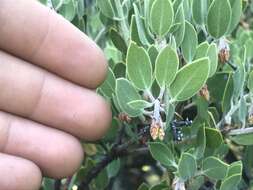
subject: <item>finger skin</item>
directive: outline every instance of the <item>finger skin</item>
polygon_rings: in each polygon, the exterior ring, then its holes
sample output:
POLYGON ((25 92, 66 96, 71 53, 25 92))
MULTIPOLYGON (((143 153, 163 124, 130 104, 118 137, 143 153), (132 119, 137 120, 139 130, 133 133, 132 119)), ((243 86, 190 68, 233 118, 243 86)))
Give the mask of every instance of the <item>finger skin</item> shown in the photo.
POLYGON ((105 79, 107 71, 107 64, 102 51, 96 44, 69 22, 55 12, 44 6, 35 0, 28 0, 24 1, 16 0, 0 0, 0 49, 7 51, 21 58, 38 65, 69 80, 89 88, 95 88, 105 79))
POLYGON ((31 119, 38 122, 70 133, 82 139, 89 140, 95 140, 102 137, 110 125, 111 119, 111 113, 109 104, 100 96, 93 91, 84 88, 67 81, 31 64, 0 51, 0 63, 1 67, 0 72, 0 87, 1 91, 0 96, 0 110, 8 112, 31 119))
POLYGON ((0 153, 0 169, 1 173, 0 182, 0 189, 3 190, 37 190, 40 188, 42 177, 41 173, 38 167, 32 162, 21 158, 0 153))
POLYGON ((44 176, 55 178, 62 178, 73 175, 80 166, 83 160, 84 153, 81 145, 77 139, 70 135, 61 131, 51 128, 42 125, 25 119, 2 112, 0 112, 0 125, 2 129, 0 132, 1 141, 0 139, 0 152, 17 156, 30 160, 39 166, 44 176))

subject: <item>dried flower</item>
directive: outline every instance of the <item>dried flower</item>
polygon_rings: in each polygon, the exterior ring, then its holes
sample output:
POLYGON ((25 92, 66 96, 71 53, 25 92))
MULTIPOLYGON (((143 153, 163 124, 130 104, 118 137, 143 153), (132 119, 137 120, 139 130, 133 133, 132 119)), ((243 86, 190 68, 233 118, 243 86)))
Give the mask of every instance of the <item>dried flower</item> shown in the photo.
POLYGON ((205 100, 209 101, 210 97, 207 85, 205 84, 201 89, 199 92, 199 95, 205 99, 205 100))
POLYGON ((120 113, 118 116, 118 118, 120 121, 129 123, 133 120, 125 113, 120 113))
POLYGON ((225 63, 229 61, 230 55, 230 49, 226 39, 221 39, 219 42, 218 48, 219 52, 219 58, 220 62, 224 64, 225 63))
POLYGON ((158 137, 160 140, 164 140, 165 133, 163 128, 160 123, 159 123, 154 120, 152 120, 152 123, 150 129, 150 134, 153 140, 156 140, 158 137))

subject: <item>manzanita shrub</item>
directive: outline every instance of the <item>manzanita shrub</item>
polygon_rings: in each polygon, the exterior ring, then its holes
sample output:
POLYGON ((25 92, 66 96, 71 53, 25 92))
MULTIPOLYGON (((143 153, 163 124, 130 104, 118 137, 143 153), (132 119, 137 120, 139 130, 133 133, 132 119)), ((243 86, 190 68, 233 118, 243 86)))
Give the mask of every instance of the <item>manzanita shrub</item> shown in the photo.
POLYGON ((42 189, 47 190, 55 189, 128 190, 136 189, 141 190, 206 190, 217 189, 221 190, 252 189, 253 169, 253 105, 253 72, 252 68, 253 48, 253 39, 252 22, 253 4, 248 0, 95 0, 40 0, 59 13, 96 41, 104 51, 109 63, 109 67, 107 79, 97 90, 110 103, 113 114, 111 128, 102 140, 95 142, 83 142, 84 149, 87 155, 80 170, 74 175, 66 179, 54 181, 50 179, 44 180, 42 189))

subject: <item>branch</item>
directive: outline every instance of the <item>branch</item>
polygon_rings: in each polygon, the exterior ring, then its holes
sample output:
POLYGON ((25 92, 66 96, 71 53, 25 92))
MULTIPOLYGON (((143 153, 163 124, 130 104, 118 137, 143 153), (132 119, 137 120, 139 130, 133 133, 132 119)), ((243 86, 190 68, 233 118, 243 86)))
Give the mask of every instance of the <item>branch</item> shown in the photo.
MULTIPOLYGON (((136 140, 132 139, 122 144, 119 144, 115 143, 115 144, 110 151, 106 154, 104 156, 98 164, 92 168, 90 170, 87 174, 86 177, 81 183, 78 187, 78 190, 89 190, 89 185, 92 180, 97 177, 98 174, 109 164, 114 160, 121 157, 129 155, 133 153, 133 151, 128 151, 129 146, 130 146, 136 142, 136 140)), ((146 126, 138 135, 138 140, 140 140, 145 135, 146 135, 149 128, 149 126, 146 126)), ((143 153, 147 151, 148 150, 140 149, 136 149, 138 150, 133 150, 140 153, 143 153)), ((122 135, 121 133, 118 135, 122 135)))
POLYGON ((251 127, 247 128, 235 129, 228 132, 227 135, 241 135, 246 134, 253 133, 253 127, 251 127))

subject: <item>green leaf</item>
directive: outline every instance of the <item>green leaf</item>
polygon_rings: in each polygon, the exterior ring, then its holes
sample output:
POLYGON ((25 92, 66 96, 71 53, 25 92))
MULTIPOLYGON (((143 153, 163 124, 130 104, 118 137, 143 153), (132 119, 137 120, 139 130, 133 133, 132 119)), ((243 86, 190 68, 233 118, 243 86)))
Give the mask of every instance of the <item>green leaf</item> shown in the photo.
POLYGON ((247 86, 251 93, 253 93, 253 69, 249 74, 247 85, 247 86))
POLYGON ((146 183, 142 183, 138 188, 137 190, 149 190, 149 187, 146 183))
POLYGON ((122 111, 128 114, 129 116, 134 117, 138 116, 141 114, 141 110, 137 109, 132 109, 128 104, 128 102, 130 102, 134 100, 140 100, 141 98, 137 91, 136 90, 129 81, 123 78, 120 78, 116 80, 116 91, 115 89, 117 101, 122 111))
POLYGON ((168 33, 169 30, 173 22, 174 14, 173 8, 170 0, 155 0, 155 1, 152 5, 150 13, 150 25, 152 30, 155 34, 159 36, 163 36, 168 33))
POLYGON ((160 182, 162 183, 154 185, 148 190, 168 190, 168 184, 167 186, 164 182, 160 182))
POLYGON ((200 58, 208 56, 207 55, 208 50, 209 46, 208 42, 202 42, 202 43, 198 45, 196 50, 195 59, 199 59, 200 58))
POLYGON ((221 134, 219 130, 212 128, 205 127, 206 139, 207 147, 212 148, 214 149, 219 147, 223 142, 222 134, 221 134))
POLYGON ((203 124, 201 127, 200 125, 197 135, 196 144, 195 148, 196 147, 195 151, 196 149, 195 155, 197 159, 199 159, 203 157, 204 155, 205 150, 206 146, 206 137, 205 128, 203 124))
POLYGON ((128 102, 128 104, 129 106, 134 109, 142 109, 147 108, 152 106, 153 104, 144 100, 134 100, 130 102, 128 102))
POLYGON ((207 83, 210 95, 213 101, 220 102, 222 101, 223 96, 225 87, 229 77, 228 78, 229 74, 224 72, 217 72, 214 76, 208 79, 207 83))
POLYGON ((142 19, 137 6, 135 3, 133 4, 135 16, 134 18, 136 19, 135 22, 136 20, 136 25, 138 33, 139 38, 142 44, 145 45, 149 45, 149 43, 147 37, 146 30, 145 32, 144 20, 142 19))
POLYGON ((107 170, 105 169, 103 169, 94 180, 95 186, 96 184, 96 189, 103 189, 108 185, 109 181, 108 174, 107 175, 107 170))
POLYGON ((228 28, 227 33, 228 34, 232 33, 234 29, 235 29, 238 24, 240 20, 240 18, 242 14, 242 0, 228 0, 230 1, 231 9, 232 7, 232 12, 230 24, 228 28))
POLYGON ((112 97, 112 95, 115 91, 116 81, 113 71, 112 72, 111 68, 109 68, 106 80, 104 82, 100 87, 100 88, 104 95, 106 95, 108 97, 112 97))
POLYGON ((180 23, 180 25, 176 31, 172 33, 174 34, 173 35, 175 39, 177 47, 179 47, 182 43, 184 38, 185 32, 185 19, 183 5, 181 5, 177 11, 175 15, 175 23, 180 23))
POLYGON ((43 189, 44 190, 50 190, 54 189, 54 180, 49 178, 45 178, 47 177, 43 178, 43 183, 42 181, 43 189))
POLYGON ((212 156, 207 158, 203 161, 203 171, 204 175, 205 175, 210 178, 213 179, 219 180, 224 179, 227 173, 228 168, 229 166, 225 163, 219 159, 215 157, 212 156))
POLYGON ((45 5, 47 5, 48 1, 49 0, 39 0, 39 2, 45 5))
POLYGON ((218 64, 218 54, 217 45, 214 43, 212 43, 209 47, 207 53, 208 56, 210 61, 210 66, 209 77, 212 77, 216 72, 218 64))
POLYGON ((72 0, 67 4, 63 4, 59 9, 59 13, 65 18, 70 21, 72 21, 74 18, 76 14, 75 5, 74 7, 74 3, 72 0))
POLYGON ((188 62, 191 62, 193 59, 195 55, 198 42, 197 34, 192 24, 187 21, 185 23, 185 33, 183 41, 181 45, 183 55, 184 59, 188 62))
POLYGON ((205 23, 207 15, 208 3, 208 1, 206 0, 193 0, 192 5, 192 15, 195 22, 199 25, 203 25, 205 23))
POLYGON ((231 106, 231 102, 233 95, 234 90, 234 86, 233 81, 232 74, 230 74, 225 88, 224 91, 223 97, 222 100, 222 109, 223 113, 227 113, 230 110, 231 106))
POLYGON ((120 167, 120 160, 119 158, 113 161, 108 165, 106 169, 107 169, 108 176, 109 178, 114 177, 118 174, 120 167))
POLYGON ((203 176, 199 176, 195 177, 193 180, 192 179, 189 183, 188 189, 191 190, 197 190, 201 189, 202 186, 205 182, 205 177, 203 176))
POLYGON ((235 63, 237 68, 235 72, 234 71, 233 80, 233 88, 234 86, 233 93, 233 97, 234 99, 238 99, 243 92, 244 91, 245 75, 246 74, 245 71, 245 67, 240 58, 239 57, 235 57, 234 59, 234 63, 235 63))
POLYGON ((220 190, 235 190, 239 189, 237 187, 241 179, 241 175, 240 174, 236 174, 234 175, 233 175, 227 178, 221 183, 220 190))
POLYGON ((253 39, 247 39, 246 44, 245 42, 246 53, 247 59, 251 59, 253 56, 253 39))
POLYGON ((77 14, 79 19, 81 20, 84 15, 85 15, 85 11, 84 2, 83 0, 79 0, 75 3, 77 3, 77 14))
POLYGON ((130 36, 132 41, 136 42, 136 44, 141 45, 142 45, 142 43, 139 36, 137 25, 136 20, 136 16, 134 15, 133 14, 131 18, 130 29, 130 36))
POLYGON ((176 51, 171 48, 172 47, 166 46, 159 54, 156 60, 155 67, 155 77, 160 87, 165 87, 165 85, 169 86, 171 84, 175 77, 179 66, 179 60, 176 51))
POLYGON ((242 163, 242 161, 236 161, 238 162, 233 162, 229 167, 227 174, 227 177, 237 174, 240 174, 241 176, 242 172, 242 166, 243 168, 242 163))
POLYGON ((148 48, 148 52, 151 62, 153 70, 155 67, 155 62, 157 57, 159 53, 155 46, 156 45, 152 45, 148 48))
POLYGON ((174 81, 172 83, 170 87, 170 94, 174 101, 183 101, 189 99, 199 91, 205 83, 208 77, 209 71, 209 59, 207 58, 201 58, 185 66, 179 70, 174 81))
POLYGON ((112 28, 109 33, 110 35, 110 37, 115 47, 119 50, 124 54, 126 55, 127 51, 127 46, 123 38, 116 29, 112 28))
POLYGON ((97 0, 96 3, 99 8, 103 14, 104 15, 109 18, 114 18, 114 14, 115 15, 113 7, 110 0, 97 0))
POLYGON ((175 167, 176 165, 173 154, 169 148, 163 143, 157 142, 151 142, 147 145, 149 145, 149 149, 153 158, 158 161, 162 164, 168 167, 174 166, 175 167))
POLYGON ((152 67, 149 56, 148 55, 145 49, 141 47, 139 47, 133 42, 131 42, 129 49, 128 48, 126 63, 127 73, 130 79, 137 88, 141 90, 145 90, 150 88, 152 84, 152 67))
POLYGON ((59 9, 62 5, 63 4, 62 0, 52 0, 51 3, 52 1, 52 5, 55 10, 59 10, 59 9))
POLYGON ((195 172, 196 174, 197 168, 197 164, 195 159, 193 155, 190 154, 185 152, 185 153, 182 154, 180 160, 179 159, 178 169, 178 173, 180 178, 186 181, 187 180, 194 176, 195 172))
MULTIPOLYGON (((239 134, 231 136, 230 137, 231 140, 240 145, 253 145, 253 132, 249 132, 251 133, 241 134, 239 134)), ((246 129, 247 131, 247 128, 246 129)))
POLYGON ((245 118, 247 118, 248 110, 247 106, 246 99, 245 97, 241 97, 240 101, 239 102, 240 106, 239 107, 238 114, 238 118, 241 122, 243 125, 244 126, 245 126, 246 120, 245 118))
POLYGON ((230 0, 213 0, 213 1, 210 6, 208 11, 207 22, 207 27, 209 34, 215 38, 219 38, 223 36, 227 31, 229 28, 231 17, 232 13, 231 8, 229 1, 230 0))

